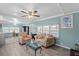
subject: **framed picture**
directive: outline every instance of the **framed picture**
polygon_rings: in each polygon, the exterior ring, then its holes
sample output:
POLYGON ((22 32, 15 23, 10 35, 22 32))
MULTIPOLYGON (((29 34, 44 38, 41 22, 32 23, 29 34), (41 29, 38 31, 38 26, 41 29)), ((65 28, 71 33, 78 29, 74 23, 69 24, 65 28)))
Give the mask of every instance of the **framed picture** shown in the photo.
POLYGON ((61 18, 61 28, 73 28, 73 15, 67 15, 62 17, 61 18))

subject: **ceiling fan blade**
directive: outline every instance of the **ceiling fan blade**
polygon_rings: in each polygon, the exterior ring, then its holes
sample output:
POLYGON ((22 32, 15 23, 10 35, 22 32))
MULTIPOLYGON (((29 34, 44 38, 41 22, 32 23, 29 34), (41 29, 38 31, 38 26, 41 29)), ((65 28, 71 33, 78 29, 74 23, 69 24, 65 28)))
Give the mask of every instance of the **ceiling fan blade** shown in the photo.
POLYGON ((28 14, 28 13, 24 11, 20 11, 23 13, 28 14))
POLYGON ((29 15, 24 15, 20 17, 25 17, 29 15))
POLYGON ((32 16, 40 17, 40 15, 34 15, 32 16))

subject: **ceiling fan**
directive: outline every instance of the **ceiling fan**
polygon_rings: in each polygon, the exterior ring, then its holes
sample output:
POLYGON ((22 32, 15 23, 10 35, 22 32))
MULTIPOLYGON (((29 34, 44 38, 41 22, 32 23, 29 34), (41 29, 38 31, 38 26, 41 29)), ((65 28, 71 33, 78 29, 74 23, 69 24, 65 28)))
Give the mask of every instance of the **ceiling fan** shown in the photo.
POLYGON ((22 10, 21 12, 25 14, 21 17, 28 17, 26 16, 32 17, 30 16, 39 17, 41 16, 39 15, 37 10, 32 11, 28 11, 22 10))

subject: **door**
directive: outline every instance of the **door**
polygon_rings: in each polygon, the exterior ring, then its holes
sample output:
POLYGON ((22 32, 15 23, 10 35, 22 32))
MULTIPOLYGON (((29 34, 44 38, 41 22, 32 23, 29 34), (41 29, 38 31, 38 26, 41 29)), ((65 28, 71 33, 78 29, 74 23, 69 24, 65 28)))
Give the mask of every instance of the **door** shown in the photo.
POLYGON ((28 35, 29 33, 29 26, 23 26, 23 27, 22 31, 27 33, 28 35))

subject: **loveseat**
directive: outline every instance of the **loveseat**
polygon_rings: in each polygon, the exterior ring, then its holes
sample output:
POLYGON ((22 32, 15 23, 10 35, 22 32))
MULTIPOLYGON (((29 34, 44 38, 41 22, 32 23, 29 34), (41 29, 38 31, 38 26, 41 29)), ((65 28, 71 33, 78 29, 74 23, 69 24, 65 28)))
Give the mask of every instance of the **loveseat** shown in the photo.
POLYGON ((48 47, 54 45, 56 41, 54 36, 49 34, 45 34, 41 33, 42 34, 38 34, 35 36, 35 40, 41 42, 42 42, 44 47, 48 47))

